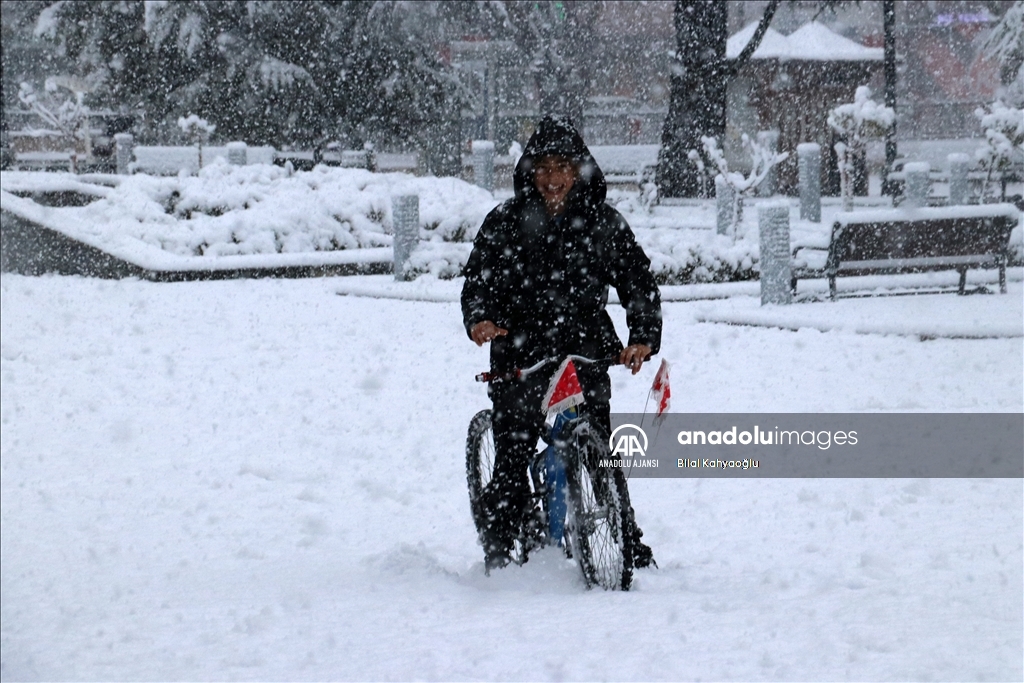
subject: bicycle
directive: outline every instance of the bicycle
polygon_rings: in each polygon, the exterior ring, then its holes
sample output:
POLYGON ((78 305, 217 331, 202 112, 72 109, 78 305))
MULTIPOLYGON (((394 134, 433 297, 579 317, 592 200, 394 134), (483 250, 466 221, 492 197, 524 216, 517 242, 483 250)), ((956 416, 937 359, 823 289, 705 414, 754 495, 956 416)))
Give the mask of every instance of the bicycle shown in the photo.
MULTIPOLYGON (((598 585, 607 590, 628 590, 632 582, 634 523, 624 476, 618 468, 598 466, 601 460, 609 458, 608 436, 603 428, 572 407, 556 415, 552 423, 542 430, 542 440, 548 445, 537 452, 529 464, 530 501, 526 506, 511 553, 512 562, 523 565, 532 551, 546 546, 559 545, 579 566, 587 589, 598 585)), ((470 422, 467 439, 467 475, 471 510, 478 533, 482 533, 486 523, 482 497, 494 468, 494 443, 490 409, 479 411, 470 422)), ((479 374, 475 380, 483 382, 503 382, 521 379, 560 359, 550 357, 526 369, 517 369, 505 375, 479 374)), ((619 363, 617 358, 597 360, 571 355, 573 362, 613 365, 619 363)))

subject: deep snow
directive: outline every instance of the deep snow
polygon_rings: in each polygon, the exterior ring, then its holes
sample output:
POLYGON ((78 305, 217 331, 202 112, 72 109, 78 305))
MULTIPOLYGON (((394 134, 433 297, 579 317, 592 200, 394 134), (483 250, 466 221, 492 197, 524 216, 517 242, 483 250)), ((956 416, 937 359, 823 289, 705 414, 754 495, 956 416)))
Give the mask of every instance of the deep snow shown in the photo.
MULTIPOLYGON (((487 398, 471 376, 486 367, 486 353, 466 339, 456 304, 336 296, 339 279, 164 284, 3 275, 0 284, 2 648, 2 680, 359 679, 1022 680, 1024 485, 1021 480, 634 480, 634 504, 661 569, 638 572, 632 593, 586 592, 572 567, 554 552, 487 579, 470 520, 464 481, 464 427, 487 398)), ((698 323, 694 317, 738 302, 667 302, 664 356, 673 361, 673 410, 680 412, 807 411, 1021 411, 1024 407, 1024 344, 1021 339, 933 340, 841 332, 791 331, 698 323)), ((655 370, 649 366, 637 379, 615 370, 613 408, 638 412, 655 370)), ((914 296, 869 300, 880 309, 912 305, 914 296)))

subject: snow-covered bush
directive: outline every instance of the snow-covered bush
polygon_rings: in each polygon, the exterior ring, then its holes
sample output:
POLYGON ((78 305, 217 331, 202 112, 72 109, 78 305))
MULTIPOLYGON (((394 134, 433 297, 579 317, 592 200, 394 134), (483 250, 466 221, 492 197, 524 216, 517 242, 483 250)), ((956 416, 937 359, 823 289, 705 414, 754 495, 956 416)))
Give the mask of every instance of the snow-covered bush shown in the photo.
MULTIPOLYGON (((735 241, 725 236, 710 234, 706 231, 682 231, 678 229, 663 229, 647 230, 641 229, 636 231, 637 240, 651 260, 651 268, 658 283, 670 285, 751 280, 756 279, 759 248, 756 241, 748 240, 735 241)), ((421 231, 422 240, 413 251, 406 266, 406 274, 413 276, 430 274, 441 279, 450 279, 460 275, 468 259, 472 247, 471 243, 453 243, 430 237, 428 231, 421 231)))
POLYGON ((1007 176, 1014 167, 1020 168, 1024 163, 1024 109, 1011 107, 997 100, 986 108, 978 108, 975 113, 979 119, 985 135, 984 144, 974 153, 981 167, 987 172, 986 187, 987 192, 994 174, 1001 173, 1001 200, 1005 201, 1006 195, 1007 176))
POLYGON ((670 285, 700 283, 738 281, 756 279, 759 250, 757 242, 752 240, 734 240, 726 236, 714 234, 690 235, 671 229, 638 231, 637 240, 651 260, 651 268, 658 283, 670 285))
MULTIPOLYGON (((702 136, 703 156, 718 170, 718 174, 733 191, 733 221, 729 232, 735 237, 736 228, 742 220, 745 199, 751 197, 759 186, 767 177, 773 167, 788 157, 788 153, 777 153, 744 133, 741 137, 743 147, 751 157, 751 169, 746 176, 738 172, 730 172, 723 150, 719 147, 716 138, 709 136, 702 136)), ((701 155, 695 150, 691 150, 688 156, 692 162, 696 163, 702 172, 705 167, 701 155)))
POLYGON ((835 145, 840 175, 844 211, 853 211, 853 181, 852 176, 854 159, 864 151, 865 145, 868 139, 883 137, 895 122, 895 113, 892 108, 880 104, 871 99, 871 90, 866 86, 860 86, 856 89, 854 102, 840 105, 833 109, 828 116, 827 123, 844 139, 835 145))
POLYGON ((88 135, 87 125, 89 113, 89 109, 83 102, 84 91, 71 92, 71 97, 58 95, 57 78, 51 77, 45 80, 46 94, 40 94, 27 82, 20 83, 19 98, 22 104, 42 120, 43 125, 62 139, 70 152, 71 172, 77 172, 78 143, 87 139, 88 135))

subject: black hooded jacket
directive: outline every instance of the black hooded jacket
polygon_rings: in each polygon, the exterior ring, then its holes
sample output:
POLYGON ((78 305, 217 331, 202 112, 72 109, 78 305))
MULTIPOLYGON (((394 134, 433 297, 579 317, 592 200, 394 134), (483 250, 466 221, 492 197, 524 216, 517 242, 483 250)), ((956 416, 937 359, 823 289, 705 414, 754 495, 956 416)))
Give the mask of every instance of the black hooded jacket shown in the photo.
POLYGON ((542 358, 578 354, 599 359, 618 354, 623 348, 606 309, 609 285, 615 288, 626 311, 630 344, 646 344, 656 354, 660 348, 662 325, 659 292, 650 269, 650 263, 623 217, 605 202, 607 188, 604 176, 578 132, 565 120, 545 117, 530 140, 514 172, 514 197, 492 211, 484 220, 465 269, 465 282, 461 299, 465 327, 468 334, 477 323, 488 320, 508 330, 508 335, 494 339, 491 349, 492 370, 506 371, 531 364, 542 358), (534 163, 546 154, 567 157, 578 163, 579 175, 567 198, 567 210, 557 219, 548 218, 543 199, 534 184, 534 163))

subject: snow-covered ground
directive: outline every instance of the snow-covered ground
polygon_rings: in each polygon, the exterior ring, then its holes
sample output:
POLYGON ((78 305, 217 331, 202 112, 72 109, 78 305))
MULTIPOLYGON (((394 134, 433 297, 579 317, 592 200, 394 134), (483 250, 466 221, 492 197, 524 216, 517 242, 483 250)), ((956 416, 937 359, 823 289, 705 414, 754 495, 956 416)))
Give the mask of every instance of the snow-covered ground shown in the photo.
MULTIPOLYGON (((471 376, 486 367, 486 352, 466 340, 457 304, 338 296, 341 279, 235 281, 173 284, 4 275, 0 281, 2 658, 2 680, 374 680, 378 679, 869 680, 1022 680, 1024 485, 1021 480, 635 480, 631 487, 637 514, 661 568, 639 572, 630 593, 585 592, 573 567, 555 552, 485 578, 468 510, 464 474, 464 426, 488 400, 471 376)), ((745 307, 741 299, 667 303, 664 356, 673 362, 673 409, 680 412, 845 411, 1020 412, 1024 407, 1023 339, 935 339, 696 323, 698 316, 745 307)), ((614 409, 640 411, 654 368, 638 377, 613 372, 614 409)), ((908 314, 924 297, 889 297, 855 303, 908 314)), ((987 298, 939 295, 960 305, 987 298)), ((1021 302, 1021 284, 1012 281, 1009 297, 1021 302)))

